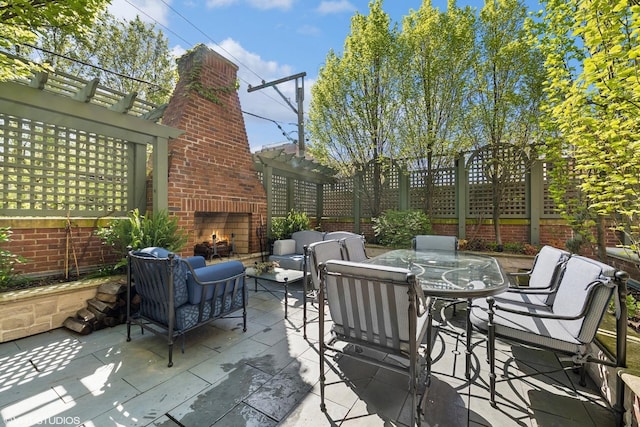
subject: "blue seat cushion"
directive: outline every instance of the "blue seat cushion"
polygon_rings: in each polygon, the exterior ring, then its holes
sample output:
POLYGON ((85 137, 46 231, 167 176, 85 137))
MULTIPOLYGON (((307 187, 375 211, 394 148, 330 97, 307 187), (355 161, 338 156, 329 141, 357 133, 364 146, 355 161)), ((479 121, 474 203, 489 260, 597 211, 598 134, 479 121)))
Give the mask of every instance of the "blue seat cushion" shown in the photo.
MULTIPOLYGON (((193 269, 199 282, 207 282, 223 280, 241 273, 244 271, 244 265, 239 261, 230 261, 193 269)), ((194 304, 199 304, 202 298, 203 290, 203 286, 199 285, 189 271, 187 275, 187 285, 189 297, 189 303, 194 304)), ((214 295, 214 285, 206 288, 205 297, 205 301, 211 300, 214 295)), ((217 286, 216 297, 222 295, 225 290, 223 286, 217 286)), ((233 287, 233 282, 227 285, 233 287)))

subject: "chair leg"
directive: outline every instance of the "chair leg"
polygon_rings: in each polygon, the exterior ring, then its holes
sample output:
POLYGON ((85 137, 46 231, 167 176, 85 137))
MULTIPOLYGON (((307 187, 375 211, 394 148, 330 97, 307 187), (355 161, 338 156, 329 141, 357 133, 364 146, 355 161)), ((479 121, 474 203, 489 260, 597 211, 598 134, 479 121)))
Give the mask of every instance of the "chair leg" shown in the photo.
POLYGON ((169 359, 168 363, 168 367, 172 367, 173 365, 172 359, 173 347, 173 342, 170 342, 168 346, 168 359, 169 359))
POLYGON ((306 272, 304 272, 303 281, 303 338, 306 339, 307 337, 307 283, 306 272))
POLYGON ((428 307, 427 330, 426 334, 427 338, 426 365, 427 375, 427 384, 431 383, 430 382, 431 376, 432 362, 431 355, 432 351, 433 331, 433 324, 432 326, 433 318, 433 306, 431 305, 428 307))
POLYGON ((470 315, 472 301, 470 298, 467 302, 466 319, 466 335, 465 364, 465 377, 468 381, 471 376, 472 346, 472 325, 470 315))
POLYGON ((319 353, 320 361, 319 359, 320 369, 320 394, 321 400, 320 407, 322 412, 326 412, 326 406, 324 401, 325 397, 325 363, 325 353, 324 330, 324 294, 321 286, 319 293, 319 353))
POLYGON ((488 340, 487 345, 489 357, 490 375, 489 373, 490 381, 490 402, 491 406, 495 407, 496 403, 495 399, 496 387, 495 360, 495 325, 493 321, 494 315, 494 297, 487 297, 488 307, 488 340))

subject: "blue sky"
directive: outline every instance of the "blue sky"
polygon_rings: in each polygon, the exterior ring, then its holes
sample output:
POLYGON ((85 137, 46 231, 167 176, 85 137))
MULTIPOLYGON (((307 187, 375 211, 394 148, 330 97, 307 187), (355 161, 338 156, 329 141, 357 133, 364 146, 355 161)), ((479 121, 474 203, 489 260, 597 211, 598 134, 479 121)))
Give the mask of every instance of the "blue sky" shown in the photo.
MULTIPOLYGON (((238 76, 240 81, 239 94, 243 111, 253 114, 243 115, 252 152, 262 147, 286 142, 290 138, 297 141, 297 116, 272 87, 247 93, 248 84, 254 86, 304 72, 308 75, 304 78, 305 96, 304 111, 307 115, 311 89, 330 49, 340 53, 350 29, 350 21, 355 12, 367 15, 369 0, 113 0, 109 10, 116 16, 132 19, 138 15, 145 21, 154 23, 168 37, 173 54, 179 56, 196 44, 203 43, 216 50, 239 66, 238 76), (264 117, 270 120, 259 119, 252 115, 264 117)), ((418 10, 423 0, 385 0, 382 6, 394 22, 400 22, 410 9, 418 10)), ((291 82, 278 85, 278 89, 295 104, 295 84, 291 82)), ((484 0, 457 0, 458 7, 470 6, 478 10, 484 5, 484 0)), ((432 4, 442 10, 446 9, 447 0, 432 0, 432 4)), ((528 6, 537 5, 537 0, 527 0, 528 6)))

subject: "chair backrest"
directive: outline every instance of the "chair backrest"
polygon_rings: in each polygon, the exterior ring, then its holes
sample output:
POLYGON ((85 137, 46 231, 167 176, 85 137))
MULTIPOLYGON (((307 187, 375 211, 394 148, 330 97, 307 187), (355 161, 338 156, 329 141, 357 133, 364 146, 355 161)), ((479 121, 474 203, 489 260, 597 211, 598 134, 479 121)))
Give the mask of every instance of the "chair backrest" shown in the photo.
POLYGON ((418 251, 425 250, 441 250, 456 251, 458 247, 458 242, 456 236, 427 235, 418 235, 414 237, 413 242, 414 249, 418 251))
POLYGON ((610 266, 588 258, 574 255, 567 262, 551 310, 556 314, 564 316, 579 316, 581 312, 586 311, 579 319, 562 321, 563 326, 570 334, 581 342, 588 343, 592 341, 602 318, 606 311, 613 292, 613 278, 616 270, 610 266))
POLYGON ((542 247, 536 256, 533 264, 529 278, 529 288, 556 288, 561 278, 561 272, 565 265, 571 254, 567 251, 546 245, 542 247))
POLYGON ((304 247, 316 242, 323 241, 325 233, 314 230, 303 230, 292 233, 291 237, 295 242, 295 254, 304 254, 304 247))
POLYGON ((172 324, 175 314, 174 309, 188 301, 188 293, 186 281, 188 268, 183 260, 171 254, 167 257, 156 257, 156 255, 163 255, 163 253, 155 253, 144 251, 130 252, 128 258, 130 275, 134 282, 136 291, 141 297, 140 310, 141 314, 164 324, 172 324))
POLYGON ((314 289, 319 289, 320 285, 320 273, 319 268, 320 264, 330 260, 343 260, 344 256, 342 246, 338 240, 327 240, 313 243, 308 246, 309 265, 309 269, 314 289))
POLYGON ((367 259, 365 248, 365 242, 363 236, 353 236, 351 237, 344 238, 340 240, 340 242, 344 249, 344 257, 346 260, 359 262, 367 259))
POLYGON ((323 240, 340 240, 346 238, 358 236, 357 234, 351 232, 345 231, 335 231, 331 232, 327 232, 324 236, 323 240))
POLYGON ((415 277, 408 269, 345 261, 329 261, 324 264, 322 275, 323 283, 326 288, 326 296, 335 332, 348 338, 367 342, 391 349, 406 349, 408 341, 412 338, 410 332, 410 322, 416 320, 423 313, 424 297, 422 290, 415 277), (411 298, 414 298, 414 307, 412 315, 409 310, 411 298))

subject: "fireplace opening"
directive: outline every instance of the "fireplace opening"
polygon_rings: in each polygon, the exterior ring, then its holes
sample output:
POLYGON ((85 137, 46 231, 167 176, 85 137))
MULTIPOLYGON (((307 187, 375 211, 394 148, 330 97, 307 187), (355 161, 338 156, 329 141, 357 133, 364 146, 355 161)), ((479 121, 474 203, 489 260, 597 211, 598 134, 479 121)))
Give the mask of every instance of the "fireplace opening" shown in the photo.
POLYGON ((234 255, 245 254, 249 254, 249 244, 250 214, 244 213, 216 212, 196 212, 195 215, 194 227, 195 237, 194 255, 201 255, 208 259, 212 259, 218 257, 229 257, 234 255))

